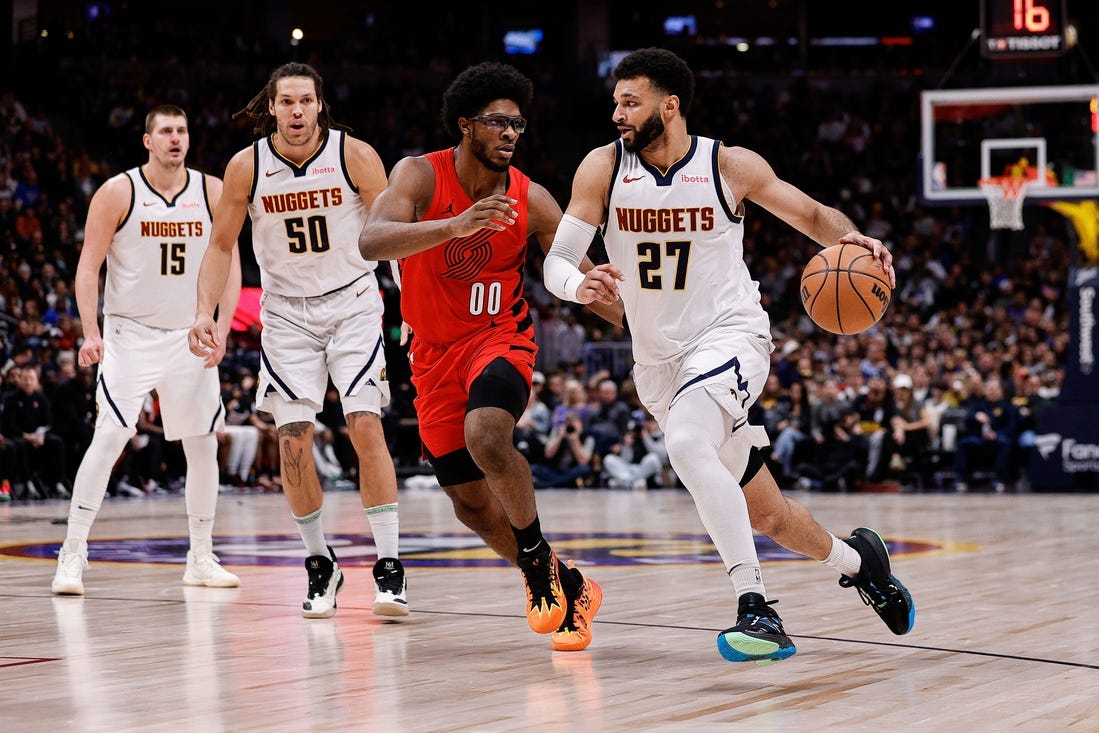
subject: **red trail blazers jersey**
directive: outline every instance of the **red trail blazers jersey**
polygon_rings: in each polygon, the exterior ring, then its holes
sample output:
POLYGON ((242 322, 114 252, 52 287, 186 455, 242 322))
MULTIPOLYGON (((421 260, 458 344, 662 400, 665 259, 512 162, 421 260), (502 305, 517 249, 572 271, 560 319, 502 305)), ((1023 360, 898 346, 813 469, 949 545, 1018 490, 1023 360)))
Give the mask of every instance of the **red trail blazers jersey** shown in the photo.
MULTIPOLYGON (((486 328, 511 327, 516 332, 524 332, 533 325, 523 296, 523 279, 528 235, 527 196, 530 178, 511 166, 506 194, 519 202, 512 207, 519 213, 516 222, 503 231, 482 229, 468 236, 450 240, 401 260, 402 314, 417 338, 433 343, 453 343, 486 328)), ((433 198, 421 220, 436 220, 459 215, 474 203, 460 186, 454 164, 454 148, 426 154, 435 170, 435 186, 433 198)))

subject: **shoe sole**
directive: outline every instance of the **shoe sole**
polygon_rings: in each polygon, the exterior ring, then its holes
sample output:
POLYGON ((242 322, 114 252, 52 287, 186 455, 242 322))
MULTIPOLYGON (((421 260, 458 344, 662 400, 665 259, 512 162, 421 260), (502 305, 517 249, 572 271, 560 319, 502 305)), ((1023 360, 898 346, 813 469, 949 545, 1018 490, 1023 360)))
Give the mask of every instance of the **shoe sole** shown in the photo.
POLYGON ((587 637, 580 636, 573 632, 555 633, 551 639, 551 646, 554 651, 581 651, 590 645, 593 635, 591 630, 593 621, 601 605, 603 594, 600 586, 594 581, 589 578, 585 578, 585 584, 590 584, 589 594, 592 599, 590 606, 590 615, 585 618, 588 631, 587 637))
POLYGON ((51 591, 53 595, 83 596, 84 592, 83 586, 67 585, 61 585, 51 584, 51 591))
POLYGON ((858 535, 865 541, 873 544, 873 538, 877 539, 884 554, 886 567, 890 580, 901 592, 907 603, 909 610, 906 627, 902 630, 898 630, 879 615, 886 624, 890 631, 896 635, 904 635, 910 632, 914 625, 916 610, 915 605, 907 588, 891 573, 891 558, 887 544, 878 532, 872 528, 860 527, 852 531, 853 536, 858 535), (867 534, 874 536, 867 538, 867 534))
POLYGON ((795 646, 783 647, 775 642, 749 636, 741 632, 721 633, 717 638, 717 647, 721 656, 729 662, 746 662, 753 661, 764 664, 780 661, 794 655, 797 651, 795 646))
POLYGON ((409 615, 410 611, 407 602, 395 600, 375 600, 372 609, 374 615, 386 617, 404 617, 409 615))
POLYGON ((302 610, 303 618, 318 619, 330 618, 335 615, 337 608, 337 602, 336 598, 344 583, 344 578, 342 572, 337 567, 337 572, 340 573, 335 592, 333 594, 333 602, 331 608, 321 612, 302 610))
POLYGON ((235 588, 240 586, 239 578, 219 580, 212 580, 204 581, 185 574, 182 580, 183 585, 198 587, 225 588, 235 588))

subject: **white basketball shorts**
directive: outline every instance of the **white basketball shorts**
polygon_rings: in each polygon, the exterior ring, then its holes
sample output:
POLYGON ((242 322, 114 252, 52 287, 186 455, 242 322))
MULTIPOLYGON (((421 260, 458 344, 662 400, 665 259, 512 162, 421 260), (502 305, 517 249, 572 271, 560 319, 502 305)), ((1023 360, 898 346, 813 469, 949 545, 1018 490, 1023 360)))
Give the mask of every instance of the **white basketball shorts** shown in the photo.
POLYGON ((258 409, 274 413, 271 396, 278 393, 286 402, 306 404, 314 412, 320 412, 329 377, 339 392, 344 412, 368 411, 380 415, 383 407, 389 403, 390 391, 386 376, 382 327, 383 301, 374 275, 370 273, 334 293, 315 297, 289 297, 265 292, 261 299, 261 360, 259 376, 258 409))
POLYGON ((773 348, 771 339, 741 332, 718 331, 708 335, 696 346, 674 361, 653 365, 636 364, 634 368, 634 380, 640 400, 663 429, 670 408, 681 395, 696 389, 705 389, 732 419, 734 428, 746 423, 748 408, 759 398, 770 371, 770 354, 773 348))
POLYGON ((165 436, 168 441, 208 434, 223 429, 225 411, 221 400, 219 373, 217 367, 205 368, 203 359, 191 353, 188 347, 188 328, 168 330, 148 326, 124 317, 104 315, 104 358, 98 369, 97 388, 97 425, 108 419, 121 427, 134 429, 146 396, 155 388, 158 394, 165 436))

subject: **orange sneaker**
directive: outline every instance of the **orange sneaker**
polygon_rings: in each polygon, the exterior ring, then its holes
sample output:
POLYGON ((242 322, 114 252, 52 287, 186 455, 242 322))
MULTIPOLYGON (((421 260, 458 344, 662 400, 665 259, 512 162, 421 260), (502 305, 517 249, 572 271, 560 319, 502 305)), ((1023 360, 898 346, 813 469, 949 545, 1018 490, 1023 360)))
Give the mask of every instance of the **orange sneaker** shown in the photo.
MULTIPOLYGON (((602 598, 601 586, 586 576, 578 597, 568 603, 568 614, 566 620, 553 634, 551 638, 553 651, 579 651, 584 649, 592 642, 592 622, 601 604, 602 598)), ((574 567, 571 560, 568 567, 574 567)))
POLYGON ((555 552, 550 549, 531 558, 520 559, 518 563, 523 575, 528 603, 527 618, 530 628, 537 633, 548 634, 557 631, 565 619, 567 599, 561 584, 558 569, 558 559, 555 552))

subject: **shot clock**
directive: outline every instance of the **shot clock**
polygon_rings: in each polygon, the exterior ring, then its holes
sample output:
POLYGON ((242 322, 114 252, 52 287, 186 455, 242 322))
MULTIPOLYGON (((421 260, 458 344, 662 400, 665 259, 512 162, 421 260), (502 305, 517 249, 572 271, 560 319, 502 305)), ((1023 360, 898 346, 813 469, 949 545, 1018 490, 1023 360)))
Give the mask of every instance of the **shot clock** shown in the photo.
POLYGON ((981 0, 981 47, 983 55, 989 58, 1041 58, 1061 55, 1066 49, 1065 30, 1066 0, 981 0))

